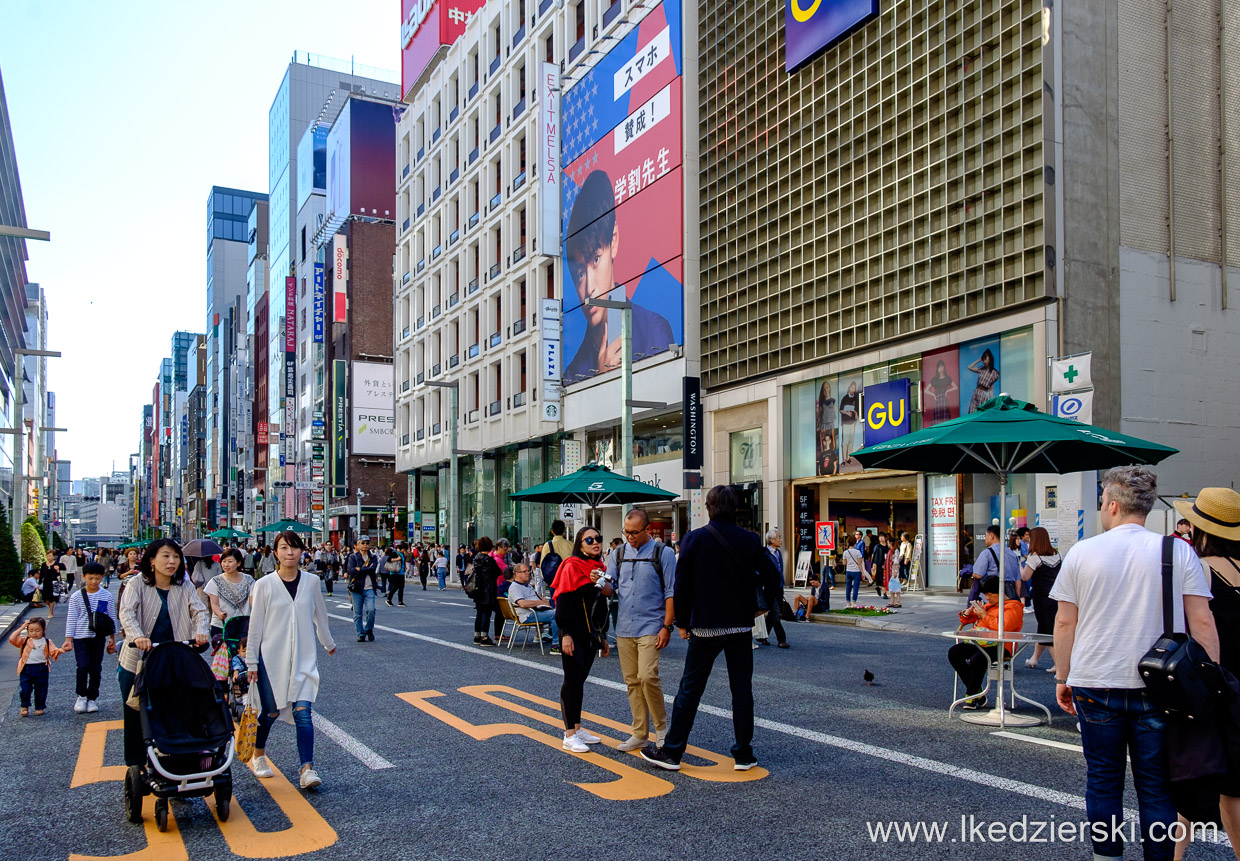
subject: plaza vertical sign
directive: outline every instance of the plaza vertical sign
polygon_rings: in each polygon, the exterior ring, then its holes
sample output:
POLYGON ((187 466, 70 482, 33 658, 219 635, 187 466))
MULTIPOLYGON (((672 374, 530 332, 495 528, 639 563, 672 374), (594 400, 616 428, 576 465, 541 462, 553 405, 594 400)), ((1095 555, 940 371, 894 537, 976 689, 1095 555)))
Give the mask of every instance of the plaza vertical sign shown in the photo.
POLYGON ((541 299, 539 315, 540 331, 540 377, 542 386, 541 399, 543 421, 558 422, 561 416, 560 389, 562 376, 561 363, 561 310, 560 301, 553 299, 541 299))
POLYGON ((322 344, 324 340, 324 292, 325 288, 324 281, 324 268, 322 263, 315 262, 313 268, 313 343, 322 344))
POLYGON ((540 172, 538 233, 536 237, 537 251, 541 256, 556 257, 560 256, 560 158, 559 65, 545 62, 541 66, 538 89, 539 108, 538 129, 540 172))
POLYGON ((286 279, 285 336, 284 340, 285 354, 285 362, 284 375, 285 379, 284 392, 285 399, 291 401, 296 397, 295 376, 296 344, 296 278, 289 275, 286 279))

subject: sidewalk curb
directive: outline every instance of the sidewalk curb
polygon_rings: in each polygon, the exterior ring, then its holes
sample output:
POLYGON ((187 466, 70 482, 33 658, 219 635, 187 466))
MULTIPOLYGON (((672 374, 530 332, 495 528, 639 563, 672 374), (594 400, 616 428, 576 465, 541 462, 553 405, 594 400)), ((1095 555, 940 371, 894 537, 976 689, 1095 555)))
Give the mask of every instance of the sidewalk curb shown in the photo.
POLYGON ((896 621, 887 621, 885 617, 845 616, 841 615, 816 613, 811 615, 812 623, 820 623, 896 632, 937 636, 941 633, 938 629, 904 623, 896 621))
POLYGON ((31 609, 32 604, 28 603, 10 605, 0 616, 0 642, 6 641, 13 631, 31 609))

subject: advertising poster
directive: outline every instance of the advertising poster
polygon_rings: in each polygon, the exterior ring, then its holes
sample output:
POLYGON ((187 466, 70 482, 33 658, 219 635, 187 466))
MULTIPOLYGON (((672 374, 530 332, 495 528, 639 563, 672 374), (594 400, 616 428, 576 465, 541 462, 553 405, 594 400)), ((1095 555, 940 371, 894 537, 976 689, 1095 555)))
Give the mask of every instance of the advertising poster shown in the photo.
POLYGON ((959 365, 960 409, 962 413, 972 413, 1001 390, 998 384, 1000 377, 1000 339, 996 337, 989 337, 965 343, 959 347, 959 365))
POLYGON ((817 475, 833 475, 839 472, 839 407, 836 391, 837 380, 834 376, 818 380, 814 406, 815 467, 817 475))
POLYGON ((395 121, 390 105, 350 97, 330 130, 327 140, 327 215, 359 215, 375 217, 390 217, 395 210, 395 121))
POLYGON ((394 415, 394 366, 390 364, 355 361, 351 367, 352 383, 351 387, 350 410, 351 452, 356 455, 373 455, 394 457, 396 453, 394 415))
POLYGON ((323 264, 316 262, 313 266, 313 343, 322 344, 324 339, 324 303, 325 299, 324 270, 323 264))
POLYGON ((862 465, 850 455, 865 446, 865 432, 863 422, 862 376, 859 372, 852 376, 841 375, 838 379, 838 385, 836 391, 840 393, 837 398, 840 426, 839 434, 840 456, 840 474, 862 472, 862 465))
POLYGON ((667 351, 671 345, 683 343, 683 254, 682 33, 680 0, 664 0, 562 97, 564 174, 562 185, 563 251, 565 278, 563 327, 564 383, 568 386, 621 366, 621 311, 585 307, 586 298, 632 301, 632 344, 634 361, 667 351))
POLYGON ((960 416, 959 351, 954 348, 922 355, 922 425, 923 429, 960 416))
POLYGON ((928 500, 929 552, 929 582, 936 585, 952 583, 959 568, 959 547, 957 481, 955 475, 927 475, 926 482, 928 500))

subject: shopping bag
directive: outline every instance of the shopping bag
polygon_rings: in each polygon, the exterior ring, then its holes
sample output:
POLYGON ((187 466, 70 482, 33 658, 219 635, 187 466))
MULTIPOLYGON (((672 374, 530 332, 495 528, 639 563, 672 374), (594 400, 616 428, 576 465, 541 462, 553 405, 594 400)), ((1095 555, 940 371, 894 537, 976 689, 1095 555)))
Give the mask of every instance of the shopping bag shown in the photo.
POLYGON ((758 616, 755 620, 752 630, 752 635, 755 640, 766 640, 768 637, 768 633, 765 616, 758 616))
POLYGON ((212 671, 217 680, 223 681, 228 678, 230 670, 230 658, 227 645, 222 643, 214 654, 211 666, 212 671))
POLYGON ((250 692, 236 732, 235 743, 235 756, 237 760, 248 763, 254 756, 256 738, 258 723, 258 712, 253 703, 253 693, 256 686, 251 684, 250 692))

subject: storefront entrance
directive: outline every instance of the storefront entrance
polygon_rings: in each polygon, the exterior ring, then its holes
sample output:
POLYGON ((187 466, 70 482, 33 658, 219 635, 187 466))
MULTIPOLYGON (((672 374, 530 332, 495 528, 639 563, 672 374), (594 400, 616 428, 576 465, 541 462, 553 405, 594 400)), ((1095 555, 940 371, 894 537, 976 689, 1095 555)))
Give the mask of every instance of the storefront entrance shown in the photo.
POLYGON ((834 553, 828 554, 830 565, 838 562, 856 530, 876 536, 882 531, 898 538, 902 532, 908 532, 911 539, 918 533, 918 489, 917 474, 911 473, 882 471, 876 474, 867 473, 862 476, 829 476, 793 482, 791 510, 796 520, 794 527, 795 543, 790 542, 794 563, 800 552, 811 551, 814 565, 821 565, 823 561, 815 545, 814 523, 828 521, 835 523, 836 547, 834 553))

